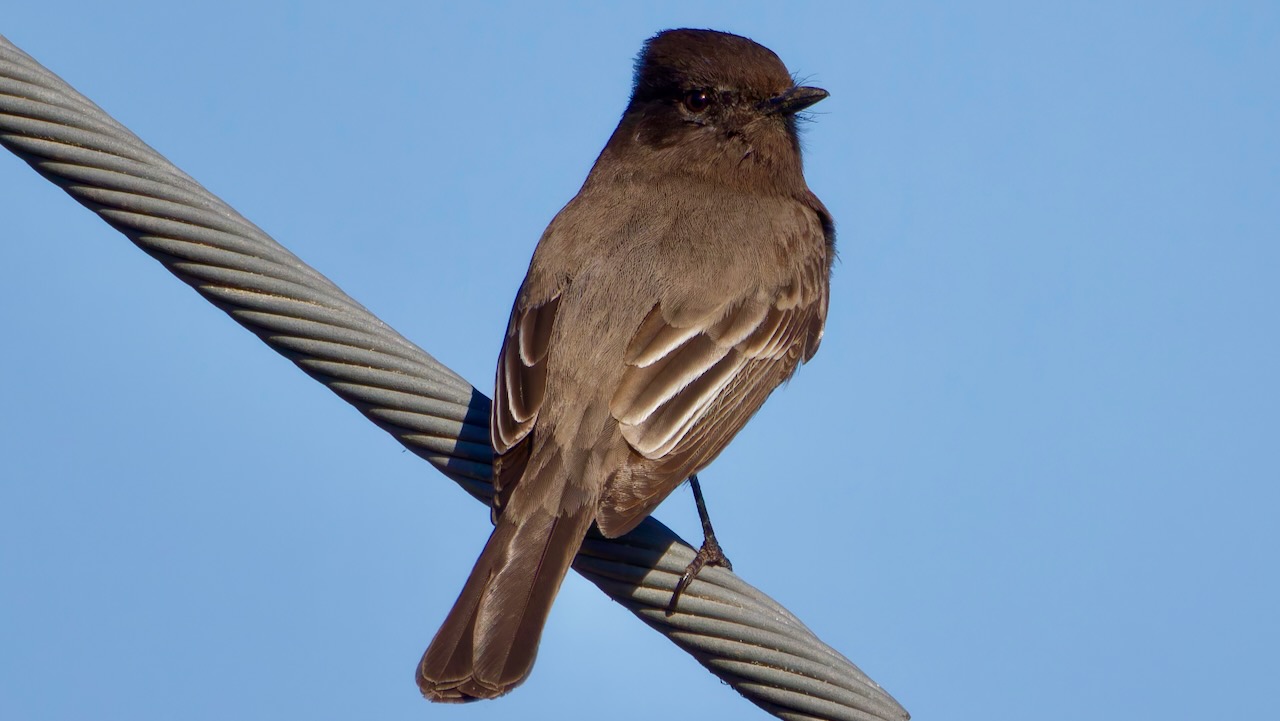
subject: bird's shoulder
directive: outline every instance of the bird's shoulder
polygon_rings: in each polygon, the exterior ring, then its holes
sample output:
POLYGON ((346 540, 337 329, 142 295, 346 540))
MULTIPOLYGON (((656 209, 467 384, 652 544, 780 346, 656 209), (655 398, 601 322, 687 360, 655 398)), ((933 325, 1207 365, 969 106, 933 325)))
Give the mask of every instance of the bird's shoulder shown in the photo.
POLYGON ((585 280, 625 281, 629 287, 667 299, 669 305, 710 297, 730 298, 753 290, 787 287, 797 273, 816 265, 828 270, 835 251, 828 213, 809 191, 800 196, 771 193, 746 193, 734 188, 671 182, 644 182, 638 181, 588 185, 556 215, 539 240, 521 294, 523 304, 539 304, 557 296, 567 285, 585 280))

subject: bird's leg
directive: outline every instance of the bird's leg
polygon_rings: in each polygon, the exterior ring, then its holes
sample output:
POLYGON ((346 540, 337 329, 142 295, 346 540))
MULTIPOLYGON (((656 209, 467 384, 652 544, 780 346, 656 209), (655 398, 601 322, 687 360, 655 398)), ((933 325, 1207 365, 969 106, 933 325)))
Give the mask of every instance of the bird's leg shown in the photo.
POLYGON ((677 584, 667 608, 668 613, 673 612, 680 596, 704 566, 708 565, 717 566, 732 570, 732 564, 725 555, 715 536, 697 476, 694 474, 688 478, 702 526, 704 540, 693 560, 689 563, 677 584))

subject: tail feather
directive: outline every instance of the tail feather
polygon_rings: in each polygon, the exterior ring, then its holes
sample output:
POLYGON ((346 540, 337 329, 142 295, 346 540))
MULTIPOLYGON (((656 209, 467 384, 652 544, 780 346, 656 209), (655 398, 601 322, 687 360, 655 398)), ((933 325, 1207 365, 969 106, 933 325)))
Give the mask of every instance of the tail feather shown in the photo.
POLYGON ((518 523, 507 514, 502 515, 456 602, 418 665, 417 682, 424 696, 433 701, 460 702, 496 697, 507 693, 527 677, 536 658, 540 636, 555 597, 594 517, 590 506, 556 515, 540 511, 518 523))

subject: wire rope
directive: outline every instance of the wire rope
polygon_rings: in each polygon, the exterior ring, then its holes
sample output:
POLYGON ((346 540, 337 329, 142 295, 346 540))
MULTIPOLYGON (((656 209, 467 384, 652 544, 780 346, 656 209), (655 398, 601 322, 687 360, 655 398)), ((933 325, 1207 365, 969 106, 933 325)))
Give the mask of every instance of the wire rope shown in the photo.
MULTIPOLYGON (((220 309, 481 501, 489 502, 492 453, 488 433, 489 398, 407 340, 44 67, 0 36, 0 143, 124 235, 220 309)), ((666 607, 679 576, 694 554, 692 547, 652 517, 619 540, 590 535, 574 563, 575 570, 761 708, 782 720, 900 720, 910 718, 903 708, 853 663, 820 640, 791 613, 727 569, 704 568, 670 614, 666 607)))

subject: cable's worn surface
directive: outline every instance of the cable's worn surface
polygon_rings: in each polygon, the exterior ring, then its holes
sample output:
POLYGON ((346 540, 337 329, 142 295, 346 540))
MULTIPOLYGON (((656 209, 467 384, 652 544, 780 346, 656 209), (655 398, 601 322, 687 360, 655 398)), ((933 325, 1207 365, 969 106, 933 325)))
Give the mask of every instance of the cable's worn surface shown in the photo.
MULTIPOLYGON (((480 500, 490 498, 489 398, 382 322, 42 66, 0 36, 0 143, 102 218, 222 310, 480 500)), ((671 615, 664 609, 694 550, 652 517, 629 535, 613 541, 590 535, 573 568, 763 709, 783 719, 907 719, 909 714, 844 656, 824 644, 786 610, 727 570, 708 567, 690 586, 671 615)))

